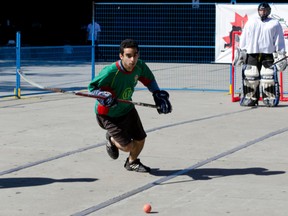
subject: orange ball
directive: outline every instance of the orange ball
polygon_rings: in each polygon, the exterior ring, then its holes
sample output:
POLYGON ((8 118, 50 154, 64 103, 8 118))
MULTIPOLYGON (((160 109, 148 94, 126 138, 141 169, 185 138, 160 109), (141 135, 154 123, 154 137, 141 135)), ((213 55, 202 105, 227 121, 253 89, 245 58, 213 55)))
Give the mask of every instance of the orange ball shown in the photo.
POLYGON ((143 208, 144 212, 146 213, 150 213, 152 208, 150 204, 145 204, 143 208))

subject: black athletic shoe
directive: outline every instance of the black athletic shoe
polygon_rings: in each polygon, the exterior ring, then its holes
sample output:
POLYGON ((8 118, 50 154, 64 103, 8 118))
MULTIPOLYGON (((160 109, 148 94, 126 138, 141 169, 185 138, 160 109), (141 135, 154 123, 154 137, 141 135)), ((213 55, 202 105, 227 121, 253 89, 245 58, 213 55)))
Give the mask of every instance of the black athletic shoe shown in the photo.
POLYGON ((149 169, 151 168, 144 165, 140 162, 140 159, 137 159, 131 163, 129 163, 129 159, 127 158, 125 163, 124 166, 128 171, 144 172, 150 172, 151 169, 149 169))
POLYGON ((119 157, 119 150, 111 141, 111 135, 110 137, 107 131, 106 136, 107 141, 106 148, 107 152, 110 157, 115 160, 119 157))

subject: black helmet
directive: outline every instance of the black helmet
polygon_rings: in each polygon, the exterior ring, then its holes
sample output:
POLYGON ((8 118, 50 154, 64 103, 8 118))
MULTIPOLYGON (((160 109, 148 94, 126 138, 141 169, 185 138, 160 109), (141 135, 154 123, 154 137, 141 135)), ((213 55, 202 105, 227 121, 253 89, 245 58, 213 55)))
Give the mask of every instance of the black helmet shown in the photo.
POLYGON ((269 4, 265 2, 264 2, 260 4, 259 3, 258 9, 258 13, 262 21, 264 21, 269 16, 271 12, 271 8, 269 4), (259 10, 263 10, 265 11, 264 13, 260 15, 259 10))

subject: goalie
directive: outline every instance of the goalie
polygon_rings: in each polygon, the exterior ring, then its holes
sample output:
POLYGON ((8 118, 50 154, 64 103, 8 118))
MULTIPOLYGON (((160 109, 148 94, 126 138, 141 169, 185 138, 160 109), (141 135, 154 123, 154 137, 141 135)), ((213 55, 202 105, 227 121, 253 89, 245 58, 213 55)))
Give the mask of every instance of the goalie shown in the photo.
POLYGON ((259 17, 249 19, 243 29, 240 39, 239 47, 235 51, 234 65, 242 65, 242 92, 240 100, 240 106, 258 106, 258 102, 260 98, 260 94, 262 94, 262 99, 265 106, 274 107, 278 105, 279 101, 279 87, 277 75, 277 71, 284 71, 287 65, 285 54, 286 54, 284 36, 282 27, 278 21, 269 17, 271 10, 269 4, 265 2, 258 5, 258 13, 259 17))

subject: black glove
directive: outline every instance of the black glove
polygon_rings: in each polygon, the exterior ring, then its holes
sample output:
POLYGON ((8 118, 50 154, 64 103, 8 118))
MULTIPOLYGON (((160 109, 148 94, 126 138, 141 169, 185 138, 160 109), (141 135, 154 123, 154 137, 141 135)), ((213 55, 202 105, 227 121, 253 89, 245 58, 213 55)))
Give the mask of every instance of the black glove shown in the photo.
POLYGON ((163 90, 161 90, 153 92, 153 96, 156 106, 158 106, 157 110, 159 114, 163 114, 162 113, 166 114, 171 112, 172 111, 172 107, 170 102, 169 99, 169 93, 163 90))
POLYGON ((116 98, 113 98, 112 94, 110 92, 106 91, 95 90, 90 93, 91 94, 98 96, 99 96, 99 98, 97 98, 98 102, 102 105, 108 107, 113 107, 117 106, 118 103, 116 98))

